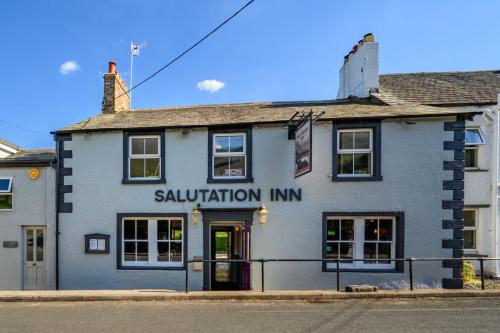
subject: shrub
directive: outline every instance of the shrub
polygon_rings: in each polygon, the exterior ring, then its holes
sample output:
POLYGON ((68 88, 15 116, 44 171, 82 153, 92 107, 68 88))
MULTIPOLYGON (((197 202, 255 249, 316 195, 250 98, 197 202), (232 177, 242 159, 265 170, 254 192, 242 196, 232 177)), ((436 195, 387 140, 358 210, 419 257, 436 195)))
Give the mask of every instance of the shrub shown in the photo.
POLYGON ((464 284, 470 284, 477 285, 481 283, 481 281, 480 280, 476 278, 476 274, 475 269, 471 262, 465 261, 463 263, 462 271, 462 275, 464 282, 464 284))

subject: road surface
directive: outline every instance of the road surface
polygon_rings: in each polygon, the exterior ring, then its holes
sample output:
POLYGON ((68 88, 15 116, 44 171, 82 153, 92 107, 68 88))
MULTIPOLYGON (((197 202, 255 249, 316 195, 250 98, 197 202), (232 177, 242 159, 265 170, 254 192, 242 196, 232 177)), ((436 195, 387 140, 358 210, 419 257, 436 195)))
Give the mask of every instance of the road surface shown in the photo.
POLYGON ((0 332, 121 332, 251 332, 354 332, 358 331, 377 332, 489 332, 500 331, 500 298, 462 298, 460 299, 431 299, 339 300, 321 303, 315 303, 295 301, 223 302, 195 301, 178 302, 59 302, 37 303, 0 303, 0 332))

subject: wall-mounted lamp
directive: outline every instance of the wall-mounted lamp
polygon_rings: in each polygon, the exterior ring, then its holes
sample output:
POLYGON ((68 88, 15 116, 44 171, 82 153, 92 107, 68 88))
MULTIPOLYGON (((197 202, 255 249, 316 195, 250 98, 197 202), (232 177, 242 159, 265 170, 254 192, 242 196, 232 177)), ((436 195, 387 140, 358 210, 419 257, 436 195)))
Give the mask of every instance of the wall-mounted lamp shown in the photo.
POLYGON ((199 203, 193 208, 192 213, 192 222, 195 226, 196 225, 200 222, 200 220, 202 213, 199 208, 200 208, 200 204, 199 203))
POLYGON ((267 222, 267 218, 268 212, 264 205, 262 205, 259 209, 259 213, 258 211, 259 217, 259 223, 262 224, 266 224, 267 222))

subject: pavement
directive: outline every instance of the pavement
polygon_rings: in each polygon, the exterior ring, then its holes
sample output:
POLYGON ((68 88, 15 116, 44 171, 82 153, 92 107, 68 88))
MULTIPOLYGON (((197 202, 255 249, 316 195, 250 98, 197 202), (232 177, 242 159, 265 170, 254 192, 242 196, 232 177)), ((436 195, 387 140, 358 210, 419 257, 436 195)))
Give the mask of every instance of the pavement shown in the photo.
POLYGON ((0 291, 0 302, 48 302, 81 301, 199 301, 207 300, 218 301, 236 300, 243 301, 301 300, 306 301, 324 301, 342 299, 365 299, 408 298, 455 298, 478 297, 500 297, 500 289, 481 290, 477 289, 462 289, 458 290, 442 289, 421 289, 416 291, 388 290, 373 292, 342 292, 323 290, 293 291, 193 291, 188 293, 168 290, 88 290, 34 291, 0 291))
POLYGON ((215 332, 219 333, 230 332, 401 332, 409 333, 422 332, 454 333, 459 332, 497 332, 500 327, 500 298, 468 297, 448 298, 348 299, 338 299, 330 302, 278 301, 207 301, 143 302, 28 302, 0 303, 0 332, 39 332, 43 333, 66 332, 76 333, 83 332, 125 333, 130 332, 215 332))

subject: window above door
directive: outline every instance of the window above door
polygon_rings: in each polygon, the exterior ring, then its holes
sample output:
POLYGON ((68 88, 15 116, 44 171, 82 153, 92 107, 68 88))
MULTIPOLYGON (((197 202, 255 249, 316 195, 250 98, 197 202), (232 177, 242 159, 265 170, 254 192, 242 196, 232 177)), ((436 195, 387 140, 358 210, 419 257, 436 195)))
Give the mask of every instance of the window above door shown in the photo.
POLYGON ((251 128, 244 128, 242 129, 209 129, 208 134, 208 174, 207 183, 244 183, 253 182, 252 173, 252 132, 251 128))

